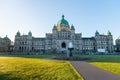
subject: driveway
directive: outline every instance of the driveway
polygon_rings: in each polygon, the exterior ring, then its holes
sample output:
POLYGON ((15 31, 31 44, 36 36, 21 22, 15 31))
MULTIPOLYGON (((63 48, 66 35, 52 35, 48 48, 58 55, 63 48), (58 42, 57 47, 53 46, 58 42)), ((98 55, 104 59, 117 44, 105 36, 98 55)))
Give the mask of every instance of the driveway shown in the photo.
POLYGON ((78 61, 70 61, 70 62, 78 72, 78 74, 79 72, 82 77, 83 75, 84 80, 120 80, 120 76, 107 71, 99 68, 90 64, 86 62, 78 61))

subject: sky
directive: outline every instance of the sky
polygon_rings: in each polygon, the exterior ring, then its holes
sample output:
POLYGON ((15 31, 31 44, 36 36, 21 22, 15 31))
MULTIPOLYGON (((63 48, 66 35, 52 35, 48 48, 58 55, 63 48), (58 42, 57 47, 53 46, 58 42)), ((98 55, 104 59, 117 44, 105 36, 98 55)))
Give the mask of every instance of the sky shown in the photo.
POLYGON ((52 33, 52 29, 55 23, 57 26, 57 22, 61 19, 61 17, 64 13, 65 18, 69 23, 69 25, 74 25, 76 34, 77 33, 82 33, 82 37, 91 37, 95 35, 96 30, 98 30, 100 34, 107 34, 108 30, 112 33, 113 37, 114 40, 118 38, 120 35, 120 0, 0 0, 0 37, 4 37, 7 35, 13 42, 17 31, 20 31, 21 34, 28 34, 29 31, 31 31, 34 37, 45 37, 45 34, 48 33, 52 33))

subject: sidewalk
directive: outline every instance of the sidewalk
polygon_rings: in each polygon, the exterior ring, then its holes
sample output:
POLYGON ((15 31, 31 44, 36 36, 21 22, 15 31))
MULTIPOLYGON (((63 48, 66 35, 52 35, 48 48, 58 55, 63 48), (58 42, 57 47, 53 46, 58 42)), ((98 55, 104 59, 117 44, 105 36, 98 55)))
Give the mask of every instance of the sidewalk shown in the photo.
POLYGON ((70 61, 70 62, 80 74, 84 79, 85 80, 120 80, 120 76, 114 74, 110 72, 104 70, 96 67, 86 62, 78 61, 70 61))

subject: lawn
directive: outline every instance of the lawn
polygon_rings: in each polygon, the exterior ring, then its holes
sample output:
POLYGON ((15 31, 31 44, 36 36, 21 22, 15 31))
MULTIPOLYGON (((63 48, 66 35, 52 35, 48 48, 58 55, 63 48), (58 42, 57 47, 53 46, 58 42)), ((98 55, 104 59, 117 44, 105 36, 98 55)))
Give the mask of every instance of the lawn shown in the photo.
MULTIPOLYGON (((83 80, 81 76, 78 73, 68 61, 50 60, 44 60, 40 58, 44 58, 46 59, 55 56, 63 56, 65 55, 57 54, 45 54, 43 55, 4 55, 0 56, 0 80, 64 80, 83 80)), ((120 55, 83 55, 75 54, 74 57, 76 56, 79 57, 87 57, 93 59, 87 62, 98 67, 114 73, 120 75, 120 55)))
POLYGON ((37 58, 34 56, 32 56, 36 58, 30 58, 30 56, 26 58, 24 56, 22 57, 18 56, 20 57, 17 57, 13 56, 15 57, 9 56, 10 57, 0 56, 0 80, 83 80, 82 78, 78 73, 72 66, 69 62, 65 61, 50 60, 46 60, 38 59, 41 57, 37 57, 37 58))
POLYGON ((90 62, 90 64, 94 65, 98 67, 111 72, 116 74, 120 75, 120 55, 97 55, 93 56, 100 59, 97 61, 90 62))

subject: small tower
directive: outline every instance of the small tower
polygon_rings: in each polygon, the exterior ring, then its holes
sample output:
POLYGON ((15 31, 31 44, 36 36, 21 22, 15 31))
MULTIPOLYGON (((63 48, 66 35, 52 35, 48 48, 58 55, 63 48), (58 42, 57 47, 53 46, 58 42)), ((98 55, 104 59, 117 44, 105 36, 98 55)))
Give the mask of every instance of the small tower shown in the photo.
POLYGON ((53 33, 56 33, 57 29, 57 27, 54 23, 53 30, 52 28, 53 33))
POLYGON ((73 27, 73 23, 71 26, 71 30, 75 30, 74 25, 73 27))
POLYGON ((99 35, 99 33, 96 29, 95 36, 99 35))
POLYGON ((20 35, 21 35, 19 31, 16 33, 17 34, 15 35, 20 37, 20 35))
POLYGON ((71 28, 71 32, 74 33, 75 33, 75 29, 72 23, 71 28))
POLYGON ((110 36, 111 34, 111 33, 108 29, 107 35, 110 36))
POLYGON ((29 36, 32 36, 32 32, 30 30, 28 33, 29 36))
POLYGON ((8 41, 10 40, 7 35, 3 38, 3 40, 8 41))

